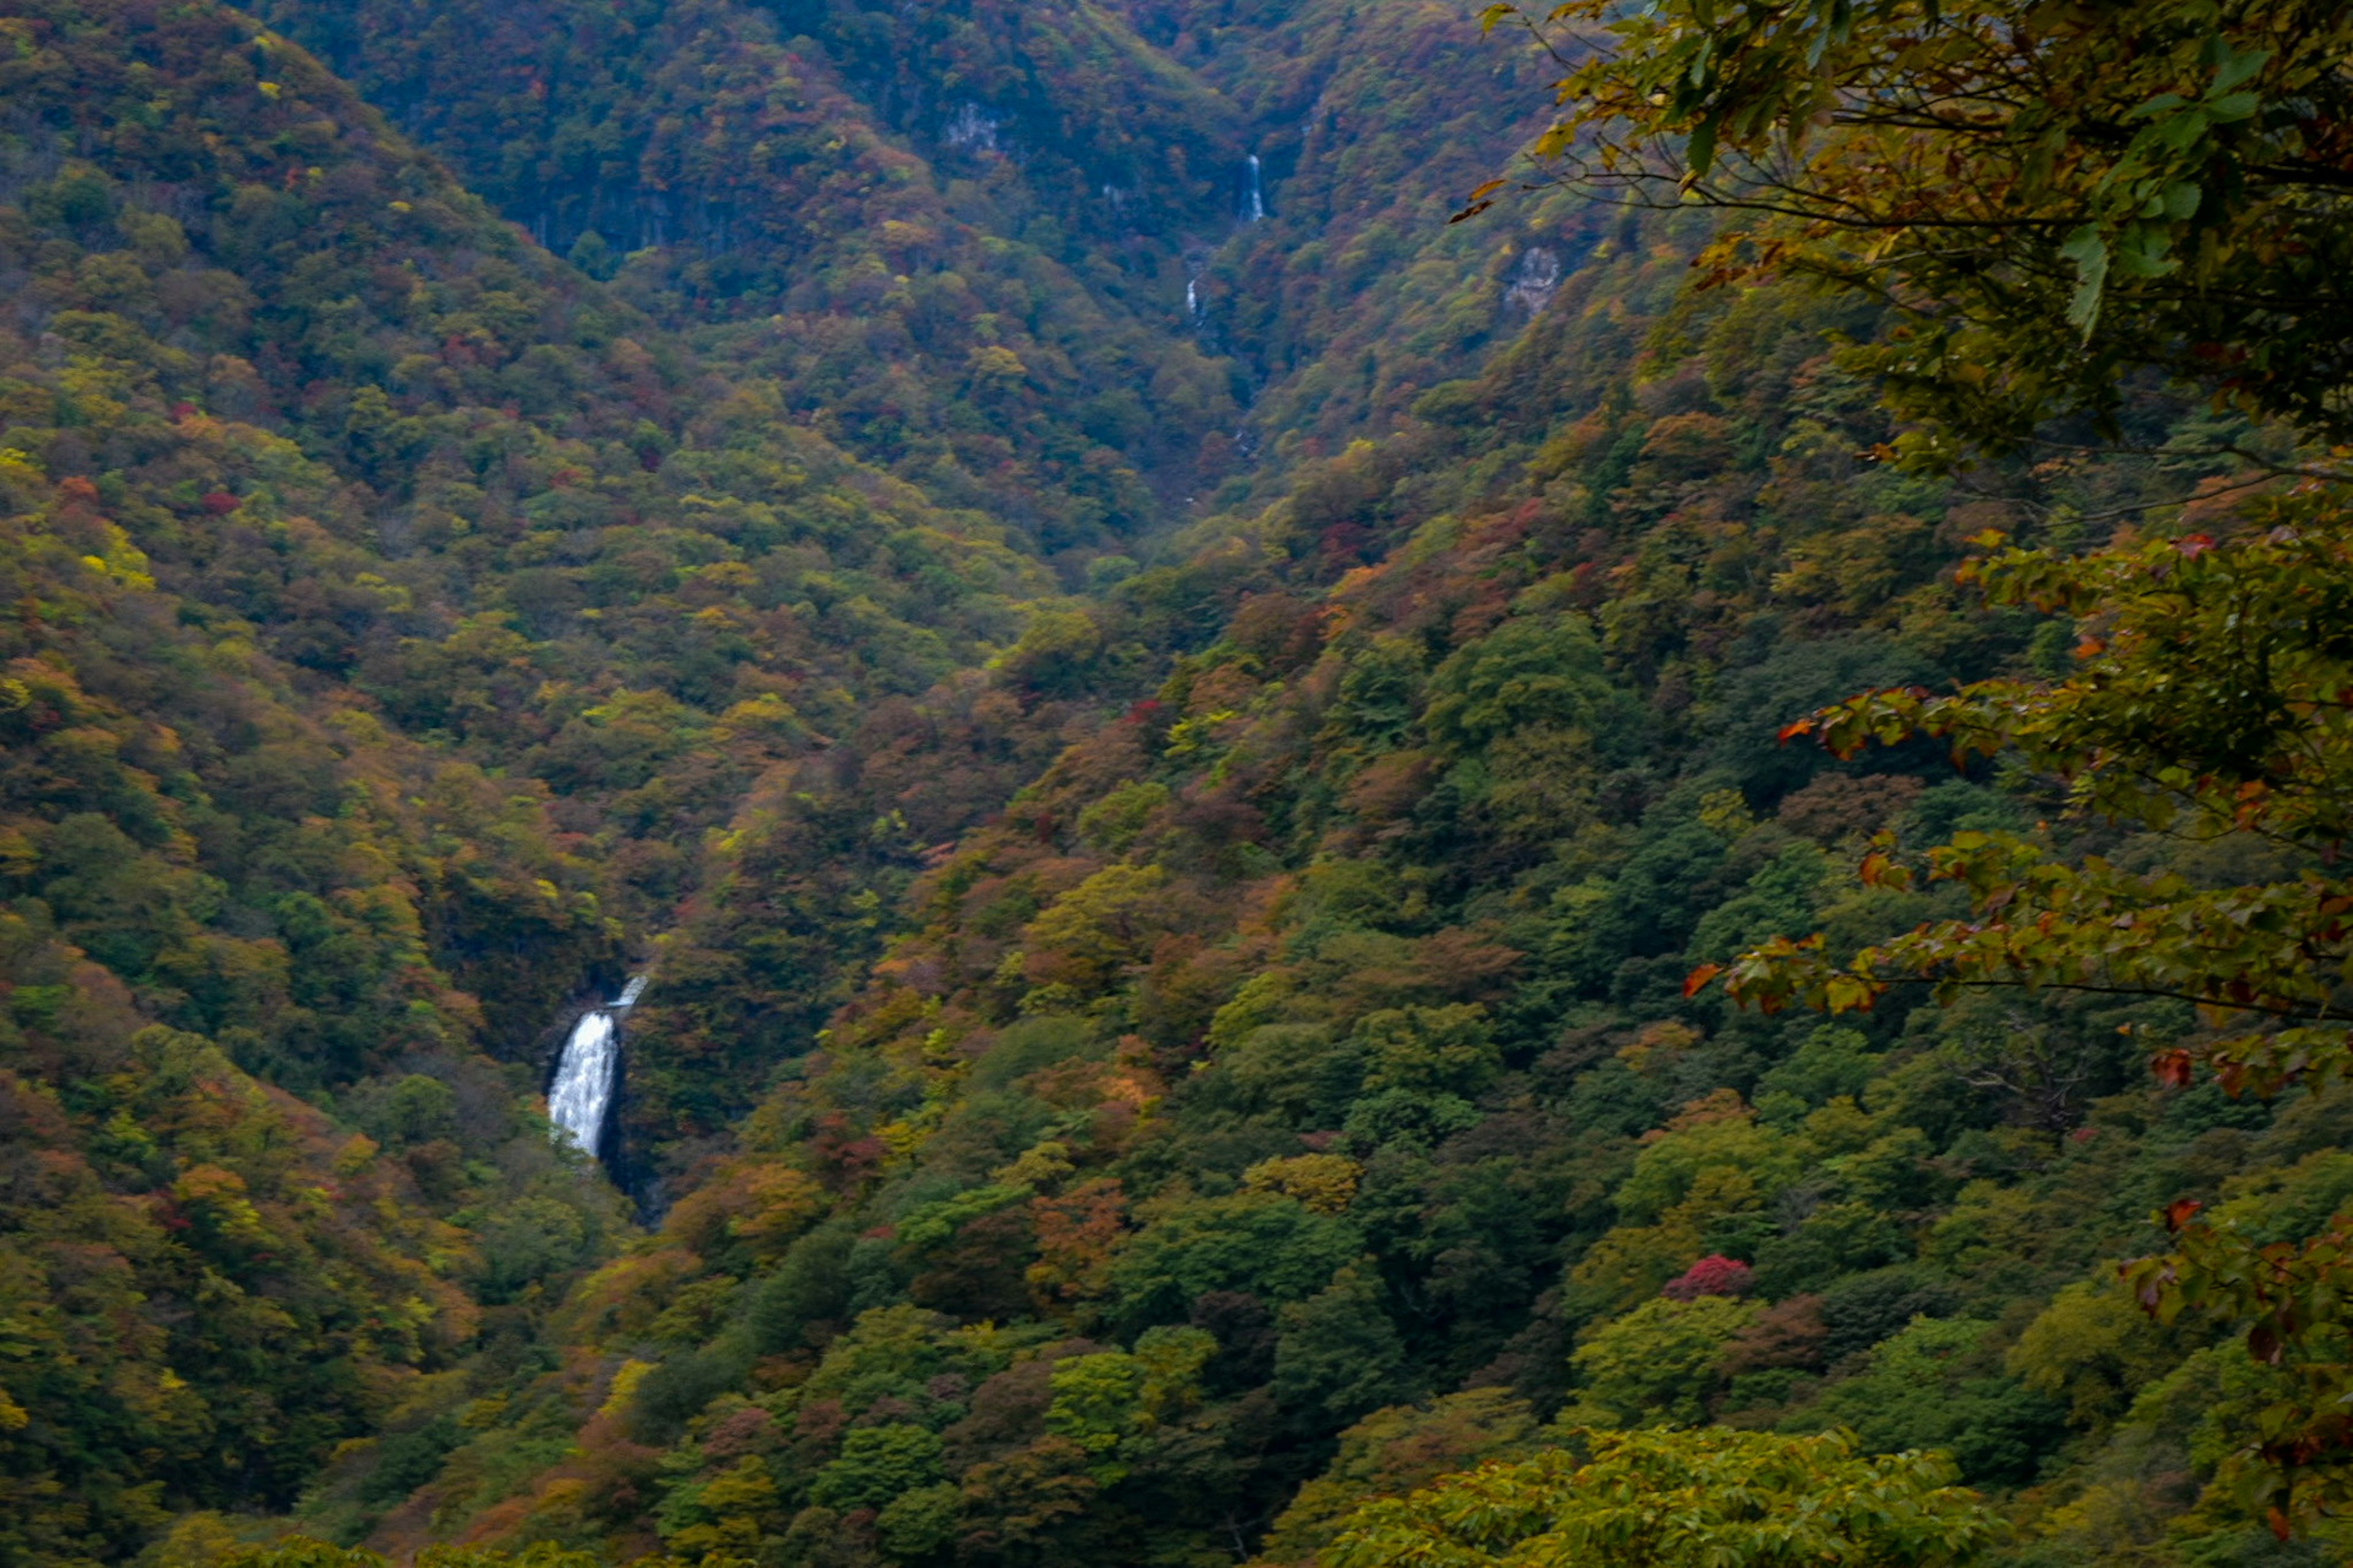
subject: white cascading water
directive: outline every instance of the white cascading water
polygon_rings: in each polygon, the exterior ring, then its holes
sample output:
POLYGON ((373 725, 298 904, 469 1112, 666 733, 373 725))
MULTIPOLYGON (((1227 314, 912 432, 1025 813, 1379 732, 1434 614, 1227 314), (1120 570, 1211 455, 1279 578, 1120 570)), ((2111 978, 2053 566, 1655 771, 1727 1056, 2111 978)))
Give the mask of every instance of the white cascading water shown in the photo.
POLYGON ((558 1139, 567 1138, 592 1158, 598 1157, 606 1121, 617 1082, 618 1067, 618 1016, 634 1005, 646 984, 646 976, 632 977, 615 1002, 583 1014, 565 1044, 548 1092, 548 1113, 558 1139))
POLYGON ((1247 156, 1245 173, 1245 195, 1240 214, 1243 223, 1261 222, 1266 216, 1262 197, 1260 158, 1255 154, 1250 154, 1247 156))

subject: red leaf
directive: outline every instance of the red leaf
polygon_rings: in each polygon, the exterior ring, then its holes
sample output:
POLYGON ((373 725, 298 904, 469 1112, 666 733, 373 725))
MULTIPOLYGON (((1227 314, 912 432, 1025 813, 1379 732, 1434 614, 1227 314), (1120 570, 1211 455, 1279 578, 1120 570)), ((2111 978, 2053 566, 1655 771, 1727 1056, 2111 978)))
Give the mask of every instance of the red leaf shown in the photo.
POLYGON ((2204 1207, 2201 1201, 2185 1198, 2174 1201, 2160 1211, 2168 1232, 2179 1233, 2185 1224, 2204 1207))
POLYGON ((2177 1049, 2160 1054, 2152 1059, 2151 1069, 2158 1081, 2169 1087, 2189 1088, 2193 1077, 2193 1059, 2188 1049, 2177 1049))
POLYGON ((1683 994, 1688 999, 1710 983, 1721 971, 1721 965, 1711 963, 1702 964, 1695 968, 1687 975, 1683 987, 1683 994))
POLYGON ((2282 1347, 2275 1332, 2269 1322, 2259 1322, 2247 1332, 2247 1346, 2251 1357, 2263 1363, 2277 1365, 2281 1358, 2282 1347))

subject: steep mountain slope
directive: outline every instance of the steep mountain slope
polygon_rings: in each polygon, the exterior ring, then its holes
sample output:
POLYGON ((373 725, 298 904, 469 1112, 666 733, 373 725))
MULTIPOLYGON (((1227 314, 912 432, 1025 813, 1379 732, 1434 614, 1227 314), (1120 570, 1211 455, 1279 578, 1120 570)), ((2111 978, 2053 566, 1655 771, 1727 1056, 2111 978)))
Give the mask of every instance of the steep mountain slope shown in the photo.
POLYGON ((1907 478, 1875 460, 1895 430, 1825 345, 1876 323, 1790 290, 1683 291, 1695 225, 1632 226, 1554 195, 1450 227, 1453 202, 1502 161, 1524 61, 1419 3, 473 7, 272 3, 497 200, 495 211, 294 44, 207 0, 10 0, 0 36, 0 1561, 193 1564, 289 1521, 343 1542, 542 1543, 724 1563, 1312 1563, 1355 1503, 1583 1424, 1698 1420, 1945 1449, 2016 1518, 2021 1562, 2307 1563, 2204 1486, 2275 1378, 2230 1339, 2148 1323, 2101 1283, 2165 1201, 2203 1197, 2261 1234, 2303 1234, 2353 1191, 2342 1090, 2274 1107, 2147 1080, 2147 1050, 2197 1026, 2185 1009, 2104 999, 1883 1007, 1852 1028, 1732 1011, 1683 976, 1776 930, 1862 942, 1948 906, 1844 876, 1864 837, 2001 825, 2221 879, 2233 854, 2065 822, 2048 781, 1903 749, 1846 763, 1778 738, 1781 722, 1861 684, 2064 669, 2073 625, 1980 605, 1952 571, 1985 526, 2056 543, 2197 525, 2229 420, 2147 395, 2128 412, 2163 454, 1907 478), (640 1229, 603 1172, 551 1144, 532 1090, 566 1007, 649 963, 657 982, 631 1019, 624 1184, 668 1211, 640 1229))
MULTIPOLYGON (((533 1388, 422 1494, 449 1527, 592 1547, 860 1563, 1310 1560, 1356 1500, 1535 1442, 1539 1423, 1714 1419, 1799 1432, 1851 1425, 1873 1448, 1942 1447, 2014 1510, 2042 1562, 2233 1560, 2264 1536, 2223 1497, 2198 1497, 2255 1376, 2234 1342, 2150 1325, 2101 1285, 2108 1260, 2156 1245, 2148 1212, 2176 1196, 2222 1198, 2260 1224, 2324 1206, 2342 1187, 2343 1095, 2275 1109, 2147 1081, 2148 1039, 2195 1026, 2168 1005, 2087 1001, 1882 1010, 1854 1029, 1684 996, 1688 971, 1778 930, 1863 941, 1940 910, 1939 896, 1855 888, 1838 869, 1882 826, 1916 841, 2048 811, 2036 782, 1955 775, 1940 755, 1895 752, 1858 766, 1776 742, 1783 720, 1860 685, 2055 666, 2069 626, 1978 607, 1949 570, 1984 526, 2034 531, 2181 495, 2197 462, 2064 464, 1950 488, 1857 462, 1890 432, 1869 395, 1830 363, 1822 335, 1872 326, 1784 293, 1688 307, 1676 247, 1602 245, 1482 377, 1441 388, 1398 435, 1316 465, 1255 521, 1207 526, 1186 564, 1139 575, 1060 637, 1060 679, 1109 683, 1136 645, 1179 653, 1158 693, 1077 741, 993 823, 965 837, 908 891, 910 924, 812 1056, 647 1245, 575 1298, 565 1327, 579 1358, 533 1388), (535 1480, 484 1468, 490 1454, 572 1443, 535 1480)), ((681 943, 719 953, 759 929, 751 881, 702 906, 681 943)))
MULTIPOLYGON (((1247 364, 1258 389, 1250 427, 1277 458, 1336 454, 1355 436, 1385 433, 1430 384, 1473 371, 1484 354, 1510 340, 1615 220, 1571 204, 1530 204, 1476 226, 1448 225, 1468 192, 1507 168, 1538 124, 1518 107, 1541 101, 1542 62, 1510 30, 1486 37, 1462 8, 1409 0, 1370 5, 1327 0, 1301 5, 1134 0, 1125 7, 1138 32, 1233 103, 1261 174, 1266 216, 1202 258, 1199 289, 1208 340, 1247 364)), ((1277 493, 1288 463, 1276 461, 1263 493, 1277 493)))
MULTIPOLYGON (((615 285, 691 334, 707 357, 776 385, 788 410, 926 486, 1017 521, 1017 541, 1069 561, 1141 542, 1167 512, 1136 487, 1191 492, 1235 468, 1233 392, 1269 374, 1327 409, 1305 449, 1356 428, 1377 411, 1360 396, 1324 397, 1318 345, 1340 329, 1349 361, 1387 352, 1385 332, 1449 276, 1448 335, 1381 374, 1380 417, 1514 328, 1545 292, 1531 285, 1506 300, 1514 238, 1435 221, 1509 146, 1509 131, 1451 136, 1493 100, 1502 50, 1462 72, 1476 29, 1411 7, 1393 29, 1315 12, 1253 47, 1288 73, 1246 121, 1221 93, 1145 43, 1116 16, 1081 6, 1048 18, 920 7, 892 18, 810 6, 780 18, 710 5, 654 14, 548 5, 476 10, 288 2, 269 13, 354 71, 363 87, 491 191, 519 223, 598 268, 638 242, 615 285), (1385 93, 1397 111, 1327 143, 1351 161, 1284 183, 1293 155, 1270 150, 1265 221, 1240 223, 1238 181, 1250 126, 1385 93), (1214 363, 1200 352, 1238 339, 1237 310, 1272 345, 1214 363), (1227 258, 1256 267, 1267 300, 1244 311, 1227 258), (1389 278, 1389 268, 1433 247, 1446 258, 1389 278), (1298 247, 1298 281, 1282 281, 1280 258, 1298 247), (1022 371, 982 374, 1001 349, 1022 371), (1184 309, 1187 268, 1201 311, 1184 309)), ((775 1059, 798 1050, 834 1003, 843 936, 873 928, 856 900, 1003 797, 1068 710, 1105 694, 1068 680, 991 718, 970 709, 976 688, 915 711, 862 709, 857 736, 818 721, 838 746, 762 792, 723 844, 713 887, 758 867, 758 932, 673 953, 674 973, 724 973, 727 986, 664 986, 639 1024, 632 1108, 641 1139, 709 1131, 755 1094, 775 1059), (904 775, 866 777, 870 754, 904 775)), ((708 816, 647 826, 625 858, 675 897, 691 880, 669 846, 708 816)), ((1119 655, 1132 682, 1187 631, 1165 624, 1119 655)), ((740 768, 712 777, 712 800, 743 788, 740 768)), ((487 742, 507 748, 537 739, 509 725, 487 742)), ((1556 212, 1536 227, 1574 231, 1579 220, 1556 212)), ((1054 663, 1050 637, 1020 664, 1054 663)))
MULTIPOLYGON (((527 1359, 547 1291, 599 1254, 618 1221, 610 1189, 552 1149, 531 1106, 538 1041, 575 991, 616 979, 696 878, 702 844, 758 780, 784 791, 798 759, 829 749, 828 780, 857 776, 855 729, 1011 637, 1050 579, 979 515, 944 510, 791 423, 769 388, 712 379, 628 307, 522 240, 301 52, 221 6, 33 4, 0 16, 0 561, 15 608, 0 634, 0 847, 5 845, 9 1335, 0 1433, 10 1551, 39 1562, 120 1557, 170 1510, 285 1508, 321 1460, 470 1354, 527 1359)), ((873 937, 854 917, 823 934, 813 988, 873 937)), ((844 872, 839 898, 871 905, 860 878, 918 847, 892 841, 844 872)))
POLYGON ((568 0, 489 8, 364 0, 269 0, 262 14, 321 53, 540 240, 569 253, 707 352, 777 380, 789 406, 872 462, 1013 521, 1068 573, 1188 514, 1219 484, 1306 442, 1311 452, 1397 416, 1417 393, 1510 335, 1591 236, 1513 237, 1434 222, 1506 159, 1520 134, 1493 105, 1529 97, 1531 72, 1452 10, 1401 0, 1209 19, 1210 8, 1134 16, 1096 5, 918 5, 884 11, 825 4, 610 7, 568 0))
MULTIPOLYGON (((711 380, 608 294, 520 242, 298 53, 249 28, 232 44, 191 41, 190 28, 243 26, 224 16, 170 23, 116 9, 97 38, 137 40, 111 60, 39 12, 22 17, 11 100, 24 128, 11 146, 13 296, 23 385, 7 440, 42 477, 89 475, 172 591, 252 620, 260 650, 299 671, 307 694, 349 689, 396 729, 544 784, 569 803, 558 830, 596 846, 606 913, 630 921, 667 907, 689 884, 693 836, 723 821, 755 776, 856 721, 856 699, 917 693, 1018 626, 1018 602, 1048 585, 981 516, 944 511, 790 424, 764 385, 711 380), (176 449, 199 437, 241 468, 146 476, 100 438, 103 420, 176 449), (158 79, 176 85, 134 115, 130 97, 158 79)), ((520 1044, 591 965, 482 935, 472 962, 522 989, 491 1000, 493 1034, 520 1044)))
POLYGON ((789 407, 871 459, 1018 522, 1047 552, 1098 553, 1154 523, 1164 506, 1222 466, 1221 442, 1237 416, 1226 374, 1180 338, 1182 281, 1168 276, 1173 236, 1193 225, 1219 226, 1229 116, 1214 97, 1154 65, 1114 25, 1085 6, 1022 20, 1029 6, 965 24, 936 49, 998 55, 943 63, 937 79, 965 81, 965 99, 915 105, 892 80, 841 79, 905 58, 845 12, 841 58, 801 30, 832 34, 828 19, 709 1, 687 7, 551 4, 491 7, 278 0, 262 12, 343 69, 400 125, 453 162, 503 213, 675 327, 702 326, 702 345, 777 378, 789 407), (1042 72, 1068 101, 1049 107, 1042 72), (1083 164, 1052 153, 1084 148, 1083 164))

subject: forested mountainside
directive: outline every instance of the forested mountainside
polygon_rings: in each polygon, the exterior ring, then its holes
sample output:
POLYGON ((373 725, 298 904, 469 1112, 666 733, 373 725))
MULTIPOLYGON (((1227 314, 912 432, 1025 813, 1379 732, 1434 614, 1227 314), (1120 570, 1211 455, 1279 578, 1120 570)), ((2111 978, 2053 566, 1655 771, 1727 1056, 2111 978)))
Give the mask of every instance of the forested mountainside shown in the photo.
MULTIPOLYGON (((1699 156, 1663 216, 1551 187, 1447 221, 1545 121, 1556 62, 1531 38, 1418 0, 831 5, 0 0, 0 1564, 369 1568, 375 1557, 541 1567, 1488 1563, 1550 1529, 1606 1562, 2306 1564, 2344 1559, 2341 1275, 2353 1133, 2337 1041, 2345 550, 2330 522, 2329 222, 2271 216, 2243 251, 2217 215, 2305 161, 2335 180, 2339 22, 2158 6, 2079 17, 2144 182, 2113 231, 1992 219, 2048 251, 1886 284, 1935 246, 1829 257, 1782 233, 1743 251, 1699 156), (550 1134, 540 1091, 565 1027, 633 973, 651 976, 626 1023, 618 1148, 596 1162, 550 1134), (1686 1537, 1624 1537, 1577 1510, 1679 1487, 1686 1537), (1762 1499, 1830 1535, 1713 1535, 1707 1510, 1762 1499)), ((1900 5, 1792 57, 1868 84, 1917 51, 1900 5)), ((1728 88, 1685 70, 1593 100, 1684 136, 1728 88)), ((1832 173, 1903 194, 1912 163, 1856 153, 1832 173)), ((1641 23, 1713 39, 1713 10, 1669 0, 1641 23)))
MULTIPOLYGON (((1825 928, 1852 943, 1959 905, 1957 894, 1859 889, 1843 870, 1883 827, 1917 844, 2053 810, 2041 787, 1903 749, 1850 763, 1776 740, 1782 723, 1855 689, 2064 668, 2070 624, 1984 606, 1952 574, 1969 536, 2000 524, 2029 539, 2197 485, 2199 458, 2048 467, 1968 490, 1857 461, 1892 431, 1821 343, 1844 320, 1792 293, 1761 291, 1673 322, 1686 254, 1666 237, 1592 260, 1484 375, 1428 394, 1413 428, 1310 468, 1283 502, 1108 596, 1066 657, 1084 681, 1173 595, 1229 605, 1222 630, 1122 715, 1088 734, 908 890, 909 931, 660 1233, 575 1296, 566 1331, 584 1356, 456 1445, 429 1496, 437 1522, 610 1552, 734 1552, 793 1562, 1206 1560, 1312 1561, 1364 1498, 1541 1444, 1543 1423, 1724 1422, 1753 1431, 1854 1429, 1872 1450, 1946 1449, 1969 1485, 2011 1499, 2041 1562, 2106 1561, 2186 1534, 2183 1561, 2271 1561, 2270 1537, 2199 1486, 2250 1407, 2252 1366, 2233 1342, 2147 1322, 2111 1281, 2113 1261, 2161 1245, 2152 1211, 2179 1197, 2218 1200, 2283 1233, 2346 1191, 2342 1095, 2273 1106, 2150 1081, 2140 1031, 2186 1028, 2178 1004, 2023 998, 1880 1009, 1852 1026, 1684 996, 1685 974, 1778 932, 1825 928), (534 1440, 551 1462, 528 1480, 508 1467, 534 1440)), ((759 929, 731 897, 700 909, 683 941, 718 954, 759 929)))
MULTIPOLYGON (((534 1043, 570 995, 615 979, 691 882, 701 845, 757 785, 790 790, 790 760, 837 736, 842 775, 861 726, 955 725, 955 694, 923 695, 1010 637, 1051 580, 993 519, 938 506, 792 422, 771 389, 715 379, 608 290, 532 248, 308 58, 224 7, 14 6, 5 19, 0 475, 8 510, 7 737, 10 1385, 5 1531, 18 1558, 117 1557, 176 1508, 284 1508, 337 1442, 363 1434, 462 1346, 527 1348, 537 1289, 611 1242, 615 1199, 549 1151, 522 1100, 536 1087, 534 1043)), ((829 942, 867 940, 862 864, 839 860, 829 942)))
POLYGON ((562 0, 523 6, 273 0, 259 14, 319 53, 516 222, 722 362, 774 381, 788 407, 845 447, 947 500, 1014 521, 1070 578, 1229 483, 1246 487, 1265 447, 1328 447, 1380 423, 1514 327, 1556 277, 1565 243, 1541 240, 1534 270, 1506 231, 1448 229, 1441 219, 1527 130, 1495 106, 1533 100, 1527 51, 1495 47, 1453 8, 1388 2, 1363 26, 1353 5, 1320 3, 1259 16, 1127 16, 1100 5, 605 5, 562 0))

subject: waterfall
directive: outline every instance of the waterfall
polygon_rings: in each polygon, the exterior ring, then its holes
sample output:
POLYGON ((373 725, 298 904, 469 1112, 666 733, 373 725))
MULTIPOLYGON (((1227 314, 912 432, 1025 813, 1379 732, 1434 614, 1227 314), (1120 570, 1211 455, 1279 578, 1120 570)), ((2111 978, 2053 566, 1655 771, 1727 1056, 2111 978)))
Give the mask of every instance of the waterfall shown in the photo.
POLYGON ((1244 173, 1244 192, 1240 212, 1241 221, 1247 224, 1261 221, 1267 216, 1262 197, 1261 160, 1253 153, 1247 156, 1244 173))
POLYGON ((638 1000, 648 977, 641 975, 631 978, 617 1000, 582 1015, 563 1047, 548 1090, 548 1114, 557 1138, 569 1140, 592 1158, 597 1158, 619 1071, 618 1018, 638 1000))

